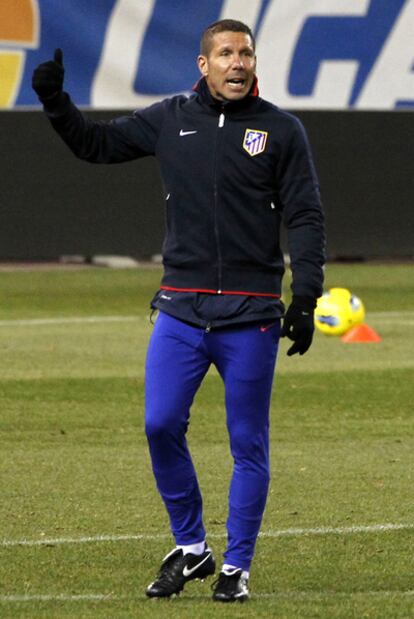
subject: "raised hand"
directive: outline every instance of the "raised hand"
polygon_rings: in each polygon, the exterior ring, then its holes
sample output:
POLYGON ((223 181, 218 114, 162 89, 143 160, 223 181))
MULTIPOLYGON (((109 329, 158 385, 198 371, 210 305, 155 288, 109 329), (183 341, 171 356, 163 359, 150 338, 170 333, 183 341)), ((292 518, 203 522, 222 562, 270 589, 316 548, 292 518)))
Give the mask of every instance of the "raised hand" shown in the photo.
POLYGON ((54 59, 41 64, 34 70, 32 78, 32 86, 41 101, 46 101, 53 98, 63 90, 64 75, 63 58, 63 54, 61 48, 56 48, 54 54, 54 59))

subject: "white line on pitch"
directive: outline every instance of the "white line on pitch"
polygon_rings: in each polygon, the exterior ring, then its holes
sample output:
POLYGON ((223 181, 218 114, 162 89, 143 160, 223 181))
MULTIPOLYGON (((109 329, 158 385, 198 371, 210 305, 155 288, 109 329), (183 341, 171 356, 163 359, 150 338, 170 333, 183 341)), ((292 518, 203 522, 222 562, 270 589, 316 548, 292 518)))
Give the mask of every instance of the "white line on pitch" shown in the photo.
POLYGON ((135 316, 86 316, 84 317, 71 317, 35 319, 22 319, 0 320, 0 327, 21 326, 33 326, 69 324, 96 323, 127 322, 133 322, 145 319, 147 317, 135 316))
POLYGON ((70 602, 75 601, 102 601, 114 599, 117 600, 123 599, 122 597, 109 594, 80 594, 76 595, 66 594, 58 594, 54 595, 50 594, 23 594, 19 595, 0 595, 0 602, 31 602, 66 601, 70 602))
POLYGON ((146 534, 108 535, 88 536, 76 538, 60 538, 50 539, 46 538, 35 540, 29 540, 25 539, 19 540, 4 540, 0 541, 0 546, 6 547, 9 546, 33 546, 52 545, 75 544, 109 542, 128 541, 155 540, 169 537, 169 534, 165 533, 166 534, 146 534))
POLYGON ((414 316, 414 310, 402 310, 400 311, 389 311, 369 312, 367 315, 369 319, 369 317, 378 318, 386 318, 403 317, 414 316))
POLYGON ((0 602, 81 602, 86 601, 91 602, 95 601, 110 600, 112 599, 119 600, 123 598, 118 596, 112 596, 109 592, 108 594, 102 593, 88 593, 76 595, 72 595, 64 593, 60 593, 56 595, 46 594, 0 595, 0 602))
POLYGON ((374 533, 401 530, 414 529, 414 524, 394 524, 388 523, 386 524, 364 525, 358 525, 347 527, 327 527, 305 528, 294 528, 272 531, 265 531, 260 533, 259 536, 266 537, 301 536, 304 535, 325 535, 329 534, 344 535, 360 533, 374 533))
POLYGON ((337 598, 335 597, 345 598, 357 596, 360 597, 366 596, 373 597, 389 597, 397 595, 402 596, 414 596, 414 590, 389 590, 355 591, 334 591, 330 590, 326 591, 285 591, 266 593, 261 593, 253 594, 253 597, 266 598, 272 598, 276 597, 281 598, 302 598, 306 599, 313 598, 328 597, 337 598))
MULTIPOLYGON (((133 316, 129 315, 123 316, 82 316, 46 318, 22 319, 6 319, 0 320, 0 327, 15 326, 35 326, 50 325, 91 323, 92 324, 118 322, 132 322, 149 319, 145 316, 133 316)), ((378 320, 392 320, 395 322, 400 322, 395 319, 407 319, 414 316, 414 311, 405 311, 371 312, 367 315, 368 322, 370 318, 378 320)))
MULTIPOLYGON (((293 591, 278 591, 266 593, 252 593, 252 599, 267 599, 271 598, 288 599, 307 599, 334 598, 367 597, 392 597, 397 596, 410 597, 414 596, 414 590, 396 590, 348 591, 293 591)), ((116 595, 111 593, 107 594, 22 594, 0 595, 0 603, 54 602, 72 602, 95 601, 101 602, 108 601, 113 601, 134 600, 138 601, 148 599, 144 594, 140 595, 116 595)), ((186 599, 207 599, 211 595, 199 594, 185 594, 186 599)))
MULTIPOLYGON (((407 530, 414 529, 414 524, 389 524, 361 525, 343 527, 293 528, 260 532, 258 537, 272 538, 296 536, 317 535, 345 535, 361 533, 378 533, 401 530, 407 530)), ((4 540, 0 541, 0 546, 4 547, 19 546, 32 546, 55 545, 109 542, 128 541, 155 540, 171 537, 166 533, 153 534, 105 535, 72 538, 46 538, 34 540, 20 539, 22 540, 4 540)), ((226 533, 212 533, 207 536, 211 538, 222 538, 226 537, 226 533)))

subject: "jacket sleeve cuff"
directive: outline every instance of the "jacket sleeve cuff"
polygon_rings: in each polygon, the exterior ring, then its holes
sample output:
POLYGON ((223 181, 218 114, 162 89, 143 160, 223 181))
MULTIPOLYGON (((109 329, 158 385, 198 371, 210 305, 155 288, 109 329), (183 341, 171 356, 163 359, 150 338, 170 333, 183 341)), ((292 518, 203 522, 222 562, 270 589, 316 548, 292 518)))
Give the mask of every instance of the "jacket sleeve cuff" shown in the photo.
POLYGON ((70 101, 69 95, 65 92, 60 91, 51 97, 45 98, 39 98, 44 107, 44 110, 49 117, 55 118, 64 115, 68 109, 70 101))
POLYGON ((312 311, 316 308, 317 300, 317 299, 311 296, 293 295, 292 298, 292 304, 293 304, 306 310, 312 311))

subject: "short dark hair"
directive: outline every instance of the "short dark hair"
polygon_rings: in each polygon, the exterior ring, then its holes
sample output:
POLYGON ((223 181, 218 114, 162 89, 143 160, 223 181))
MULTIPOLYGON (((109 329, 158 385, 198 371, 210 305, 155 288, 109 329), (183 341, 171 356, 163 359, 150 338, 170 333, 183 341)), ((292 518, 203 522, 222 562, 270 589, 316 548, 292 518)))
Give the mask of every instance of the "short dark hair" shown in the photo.
POLYGON ((200 43, 200 51, 201 55, 208 56, 212 47, 212 40, 215 34, 223 32, 241 32, 249 35, 252 41, 253 48, 255 51, 255 40, 251 30, 246 24, 237 20, 229 19, 222 19, 224 20, 217 21, 209 25, 205 30, 202 35, 200 43))

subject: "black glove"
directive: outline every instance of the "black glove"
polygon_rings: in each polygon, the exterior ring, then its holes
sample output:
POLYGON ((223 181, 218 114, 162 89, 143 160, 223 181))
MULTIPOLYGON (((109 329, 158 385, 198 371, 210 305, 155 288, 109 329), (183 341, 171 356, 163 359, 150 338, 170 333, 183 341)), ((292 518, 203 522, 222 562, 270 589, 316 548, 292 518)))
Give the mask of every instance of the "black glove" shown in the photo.
POLYGON ((299 352, 301 356, 308 350, 312 342, 314 327, 314 310, 316 306, 316 300, 311 297, 293 295, 292 301, 285 315, 281 334, 281 338, 286 336, 295 343, 288 349, 287 354, 289 356, 299 352))
POLYGON ((59 96, 63 89, 64 73, 62 49, 57 48, 54 53, 54 59, 50 61, 41 64, 34 70, 32 78, 32 87, 37 94, 41 102, 46 102, 59 96))

